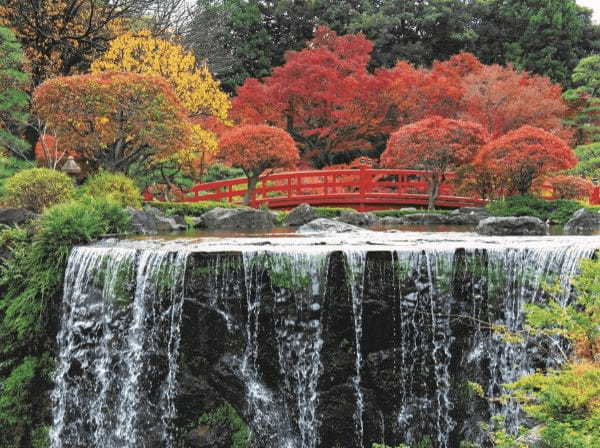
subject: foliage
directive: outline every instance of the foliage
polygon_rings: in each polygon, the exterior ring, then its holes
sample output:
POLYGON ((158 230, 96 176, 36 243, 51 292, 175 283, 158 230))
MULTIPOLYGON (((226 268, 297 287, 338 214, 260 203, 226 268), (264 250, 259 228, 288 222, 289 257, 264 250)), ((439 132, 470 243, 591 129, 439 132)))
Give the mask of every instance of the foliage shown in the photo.
POLYGON ((577 64, 578 60, 597 51, 600 28, 592 23, 592 11, 577 5, 576 0, 507 0, 501 1, 476 1, 472 6, 477 37, 472 44, 472 49, 483 62, 502 64, 512 63, 519 69, 550 77, 554 81, 566 86, 570 81, 570 73, 577 64))
POLYGON ((0 199, 3 197, 5 188, 5 183, 7 179, 11 177, 18 172, 22 170, 33 168, 34 164, 31 162, 18 159, 14 157, 10 157, 0 156, 0 199))
POLYGON ((486 142, 488 137, 486 132, 479 124, 460 120, 445 119, 439 116, 435 116, 403 127, 391 135, 387 148, 381 157, 381 166, 393 168, 415 168, 428 170, 431 172, 429 184, 429 210, 434 208, 440 185, 444 181, 446 173, 470 162, 482 145, 486 142))
POLYGON ((248 188, 244 200, 248 204, 261 174, 267 169, 278 168, 293 168, 299 160, 298 152, 294 140, 284 131, 278 128, 264 125, 248 125, 235 127, 221 138, 219 158, 226 161, 234 167, 242 169, 248 178, 248 188))
POLYGON ((0 270, 0 344, 3 361, 0 367, 0 447, 29 446, 27 442, 36 439, 41 444, 51 419, 47 411, 49 407, 49 392, 52 386, 51 376, 52 364, 51 355, 54 351, 63 281, 68 256, 72 246, 89 243, 103 234, 123 232, 129 228, 129 218, 119 206, 104 199, 87 199, 57 205, 47 209, 39 220, 26 229, 6 228, 0 235, 2 250, 10 256, 2 259, 0 270))
POLYGON ((239 208, 239 206, 227 202, 209 201, 205 201, 192 203, 178 202, 172 202, 153 201, 145 203, 160 210, 167 215, 174 215, 198 217, 211 210, 218 207, 221 208, 239 208))
POLYGON ((572 112, 568 122, 576 131, 576 140, 578 144, 585 144, 600 141, 600 74, 600 56, 599 54, 582 59, 573 71, 572 80, 574 88, 566 91, 563 96, 566 101, 571 105, 572 112))
POLYGON ((550 131, 560 131, 563 127, 562 122, 567 113, 567 108, 561 96, 563 92, 559 84, 553 84, 548 78, 517 71, 513 66, 503 67, 498 65, 483 66, 478 70, 471 73, 462 81, 464 92, 462 96, 464 111, 463 118, 469 120, 474 121, 484 126, 494 139, 510 131, 515 130, 525 125, 541 128, 550 131))
POLYGON ((72 156, 75 158, 78 157, 77 152, 62 147, 54 136, 45 134, 47 135, 41 135, 35 145, 34 150, 35 160, 41 165, 55 170, 67 157, 72 156))
POLYGON ((233 431, 231 448, 249 448, 251 441, 251 433, 248 427, 235 410, 229 403, 225 403, 224 405, 207 414, 203 414, 198 420, 198 424, 205 425, 212 427, 226 425, 233 431))
POLYGON ((37 86, 45 80, 55 76, 63 76, 85 72, 94 58, 105 50, 109 41, 125 29, 131 22, 143 17, 146 22, 161 25, 160 22, 171 18, 169 7, 176 3, 174 0, 115 0, 107 1, 85 0, 38 0, 34 1, 12 0, 3 0, 0 9, 0 22, 15 30, 18 39, 22 42, 31 67, 33 85, 37 86))
POLYGON ((600 142, 598 142, 580 146, 575 149, 575 153, 579 161, 576 167, 571 171, 573 174, 580 175, 591 178, 600 178, 600 142))
POLYGON ((91 71, 96 74, 107 71, 126 72, 163 77, 170 83, 179 99, 192 116, 213 116, 226 121, 230 105, 228 97, 220 90, 218 82, 214 80, 206 66, 198 68, 195 56, 180 45, 162 39, 156 38, 147 30, 133 33, 124 33, 113 40, 102 57, 94 61, 91 67, 91 71))
POLYGON ((564 175, 559 175, 541 179, 541 190, 546 186, 550 188, 553 194, 553 197, 557 199, 580 199, 584 200, 589 198, 594 187, 591 181, 580 177, 564 175))
POLYGON ((491 214, 495 216, 532 216, 558 224, 563 224, 567 222, 575 211, 579 210, 583 206, 578 202, 564 199, 552 200, 547 200, 529 195, 520 196, 516 195, 500 200, 492 201, 487 207, 491 214))
POLYGON ((386 95, 393 80, 391 73, 370 74, 367 70, 372 44, 361 35, 338 36, 327 28, 319 27, 307 49, 297 52, 288 52, 285 65, 275 69, 271 75, 261 80, 250 78, 237 90, 238 96, 233 100, 232 117, 244 124, 260 124, 265 123, 285 129, 297 142, 303 159, 318 168, 340 162, 347 162, 364 153, 375 149, 385 141, 387 135, 394 127, 396 122, 391 111, 394 102, 386 95), (343 158, 336 161, 336 156, 343 158))
POLYGON ((25 90, 29 79, 28 75, 23 72, 24 58, 22 49, 13 32, 7 28, 0 26, 0 151, 7 151, 22 158, 26 155, 30 145, 21 138, 21 132, 28 119, 27 111, 29 98, 25 90))
POLYGON ((47 81, 36 89, 33 96, 33 109, 50 127, 61 141, 68 142, 80 157, 110 171, 127 171, 134 162, 142 164, 154 163, 189 147, 191 143, 190 126, 183 109, 170 86, 162 78, 130 73, 106 73, 99 75, 85 75, 57 78, 47 81))
POLYGON ((132 179, 120 173, 112 173, 103 171, 87 179, 86 183, 81 189, 81 194, 95 198, 105 198, 123 207, 131 206, 137 208, 141 207, 141 193, 132 179))
POLYGON ((576 165, 577 161, 574 153, 564 141, 555 135, 541 129, 526 125, 499 138, 490 142, 482 148, 475 159, 474 164, 488 169, 499 174, 503 177, 503 182, 509 194, 517 192, 523 195, 528 193, 534 180, 539 177, 549 173, 572 168, 576 165))
POLYGON ((245 175, 242 169, 236 168, 231 167, 221 163, 214 163, 208 166, 202 178, 202 182, 211 182, 242 177, 245 175))
POLYGON ((600 408, 597 401, 600 393, 600 260, 582 260, 581 273, 574 281, 578 291, 577 304, 564 307, 552 300, 546 305, 529 305, 527 312, 527 322, 533 333, 548 336, 558 336, 569 339, 575 346, 575 353, 572 359, 560 369, 546 372, 538 372, 521 378, 510 386, 513 391, 513 397, 523 403, 525 411, 544 425, 541 432, 543 445, 552 448, 597 447, 600 443, 600 434, 597 430, 600 424, 600 408))
POLYGON ((59 171, 42 168, 32 168, 20 171, 10 178, 5 181, 4 201, 10 206, 26 208, 37 213, 41 212, 46 208, 55 204, 71 199, 74 193, 74 188, 73 181, 65 174, 59 171))

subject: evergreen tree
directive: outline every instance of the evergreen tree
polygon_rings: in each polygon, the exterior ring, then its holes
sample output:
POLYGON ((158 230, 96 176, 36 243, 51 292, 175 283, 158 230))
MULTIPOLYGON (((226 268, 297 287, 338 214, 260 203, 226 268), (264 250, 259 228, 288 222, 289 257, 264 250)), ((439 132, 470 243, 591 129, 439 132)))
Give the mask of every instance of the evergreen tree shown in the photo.
POLYGON ((22 67, 24 56, 20 45, 12 31, 4 27, 0 27, 0 150, 9 152, 19 157, 24 158, 30 146, 25 140, 21 139, 19 135, 22 128, 27 122, 27 110, 30 99, 23 89, 29 80, 28 75, 22 71, 22 67))

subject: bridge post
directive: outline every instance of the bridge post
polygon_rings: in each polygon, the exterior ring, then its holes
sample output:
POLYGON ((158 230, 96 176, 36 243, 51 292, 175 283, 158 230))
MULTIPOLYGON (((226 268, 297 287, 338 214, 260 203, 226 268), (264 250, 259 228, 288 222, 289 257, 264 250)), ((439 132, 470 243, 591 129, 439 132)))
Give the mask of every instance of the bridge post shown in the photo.
POLYGON ((368 188, 367 171, 367 167, 361 164, 359 171, 359 195, 360 199, 357 207, 360 212, 365 211, 365 199, 367 192, 368 188))

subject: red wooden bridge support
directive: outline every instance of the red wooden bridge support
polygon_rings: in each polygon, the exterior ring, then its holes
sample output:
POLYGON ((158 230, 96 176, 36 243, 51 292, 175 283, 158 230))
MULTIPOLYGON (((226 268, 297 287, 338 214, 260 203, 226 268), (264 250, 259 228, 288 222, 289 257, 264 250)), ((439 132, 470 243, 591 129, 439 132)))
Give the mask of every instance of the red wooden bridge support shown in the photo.
MULTIPOLYGON (((356 169, 284 172, 262 176, 251 200, 250 206, 257 207, 265 205, 272 209, 290 209, 302 203, 306 203, 316 206, 347 207, 362 211, 389 209, 410 206, 426 206, 428 197, 428 172, 416 170, 384 169, 374 169, 363 167, 356 169)), ((242 203, 247 187, 247 178, 238 178, 221 181, 199 184, 187 191, 178 192, 177 200, 182 202, 223 201, 237 204, 242 203)), ((440 188, 436 204, 440 208, 453 208, 484 205, 485 201, 481 199, 456 195, 452 183, 446 182, 440 188)), ((144 197, 150 201, 153 197, 152 193, 146 193, 144 197)), ((450 174, 445 177, 451 180, 454 175, 450 174)))

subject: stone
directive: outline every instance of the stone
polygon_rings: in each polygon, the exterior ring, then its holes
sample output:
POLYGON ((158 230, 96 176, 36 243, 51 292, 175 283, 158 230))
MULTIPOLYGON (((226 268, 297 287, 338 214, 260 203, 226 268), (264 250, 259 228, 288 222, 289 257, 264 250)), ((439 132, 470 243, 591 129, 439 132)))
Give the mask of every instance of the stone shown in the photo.
POLYGON ((36 218, 38 215, 26 209, 22 208, 0 208, 0 224, 11 226, 24 224, 26 222, 36 218))
POLYGON ((491 216, 489 211, 484 207, 464 207, 452 211, 450 215, 457 225, 476 225, 482 220, 487 218, 491 216))
POLYGON ((154 234, 168 232, 182 231, 187 229, 185 222, 182 224, 175 217, 168 217, 164 215, 156 208, 147 206, 142 210, 137 209, 127 206, 126 211, 131 218, 131 222, 135 233, 144 234, 154 234))
POLYGON ((600 231, 600 212, 583 208, 576 211, 565 225, 564 228, 564 233, 572 235, 579 235, 592 234, 600 231))
POLYGON ((275 227, 277 220, 277 216, 273 213, 269 211, 252 209, 230 209, 217 207, 202 215, 199 223, 199 227, 209 230, 267 230, 275 227))
POLYGON ((356 226, 363 227, 367 227, 377 225, 379 220, 377 216, 372 213, 362 213, 354 211, 343 211, 340 216, 336 219, 341 222, 356 226))
POLYGON ((303 225, 313 220, 318 218, 318 214, 314 208, 308 204, 301 204, 295 208, 288 214, 284 220, 284 224, 287 226, 296 227, 303 225))
POLYGON ((405 224, 404 218, 400 217, 384 217, 379 219, 378 224, 380 226, 396 226, 405 224))
POLYGON ((219 424, 212 427, 208 425, 199 425, 187 434, 186 437, 187 446, 191 448, 230 448, 232 445, 232 429, 227 425, 219 424))
POLYGON ((415 214, 409 214, 402 217, 404 224, 411 225, 450 225, 455 224, 456 219, 448 215, 439 213, 419 213, 415 214))
POLYGON ((489 217, 479 222, 476 230, 480 235, 495 236, 516 236, 549 235, 549 224, 536 217, 525 216, 523 217, 489 217))
POLYGON ((298 233, 337 233, 360 232, 364 232, 365 230, 359 227, 326 218, 318 218, 298 228, 298 233))

